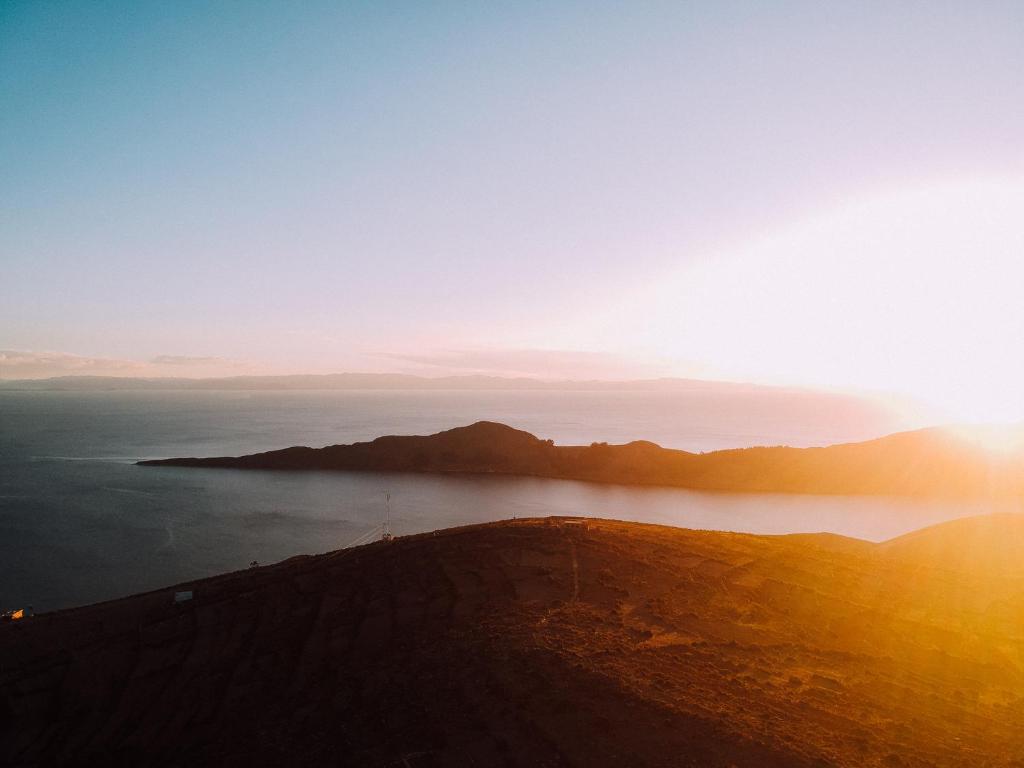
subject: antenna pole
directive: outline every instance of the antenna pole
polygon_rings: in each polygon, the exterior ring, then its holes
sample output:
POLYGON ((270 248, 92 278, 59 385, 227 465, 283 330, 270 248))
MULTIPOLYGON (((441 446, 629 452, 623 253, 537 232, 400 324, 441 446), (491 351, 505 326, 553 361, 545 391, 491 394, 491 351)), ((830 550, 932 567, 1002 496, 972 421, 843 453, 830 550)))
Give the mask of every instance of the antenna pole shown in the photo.
POLYGON ((389 492, 385 492, 385 519, 382 528, 382 533, 381 540, 385 542, 390 542, 393 538, 390 527, 390 499, 391 497, 389 492))

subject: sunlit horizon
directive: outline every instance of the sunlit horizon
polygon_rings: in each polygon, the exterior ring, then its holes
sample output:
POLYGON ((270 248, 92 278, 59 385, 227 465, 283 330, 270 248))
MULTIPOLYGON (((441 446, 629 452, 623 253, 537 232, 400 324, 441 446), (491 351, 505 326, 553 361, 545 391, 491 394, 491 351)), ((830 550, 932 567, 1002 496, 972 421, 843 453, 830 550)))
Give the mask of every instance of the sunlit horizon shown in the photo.
POLYGON ((362 8, 345 4, 197 10, 193 18, 154 7, 123 14, 80 6, 8 5, 0 13, 0 139, 4 282, 0 280, 0 379, 74 375, 205 377, 358 372, 617 380, 677 377, 848 392, 892 400, 935 421, 980 423, 1024 420, 1024 363, 1015 348, 1024 331, 1024 309, 1016 294, 1024 243, 1024 104, 1020 9, 1009 6, 923 8, 866 4, 830 8, 795 1, 772 11, 740 3, 634 8, 575 4, 486 10, 362 8))

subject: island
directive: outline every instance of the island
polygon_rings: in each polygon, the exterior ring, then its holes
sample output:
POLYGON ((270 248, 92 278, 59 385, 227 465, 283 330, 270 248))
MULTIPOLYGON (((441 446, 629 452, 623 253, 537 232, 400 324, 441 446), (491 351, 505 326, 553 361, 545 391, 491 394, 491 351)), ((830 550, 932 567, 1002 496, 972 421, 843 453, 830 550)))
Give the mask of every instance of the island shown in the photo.
POLYGON ((667 448, 642 440, 619 445, 596 443, 584 446, 563 446, 500 423, 483 421, 425 436, 383 436, 372 441, 318 448, 296 447, 236 457, 174 458, 139 461, 139 465, 267 470, 341 470, 518 475, 606 483, 676 487, 708 491, 937 497, 1024 496, 1024 456, 1019 452, 995 454, 948 430, 937 428, 898 433, 870 441, 812 448, 760 447, 697 453, 667 448))

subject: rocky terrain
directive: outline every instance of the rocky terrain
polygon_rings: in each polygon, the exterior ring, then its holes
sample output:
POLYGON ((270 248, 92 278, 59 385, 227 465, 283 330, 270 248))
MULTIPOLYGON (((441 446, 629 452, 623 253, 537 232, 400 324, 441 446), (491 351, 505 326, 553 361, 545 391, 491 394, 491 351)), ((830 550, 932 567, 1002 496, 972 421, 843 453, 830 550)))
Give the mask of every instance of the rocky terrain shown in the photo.
POLYGON ((765 447, 697 453, 668 449, 643 440, 621 445, 559 446, 503 424, 480 422, 428 436, 387 436, 368 442, 319 448, 296 447, 238 457, 180 458, 141 461, 141 465, 222 468, 300 470, 304 469, 509 474, 626 484, 659 485, 705 490, 784 493, 898 495, 930 497, 1016 496, 1024 494, 1024 456, 1019 451, 1000 455, 989 453, 953 433, 938 428, 901 433, 874 440, 819 448, 765 447))
POLYGON ((0 624, 0 765, 213 766, 787 766, 1023 766, 1024 753, 1024 568, 1011 566, 983 569, 993 531, 1022 528, 1016 517, 956 521, 880 545, 829 535, 762 536, 696 531, 602 520, 532 519, 454 529, 288 561, 111 602, 0 624), (192 590, 193 599, 175 605, 174 592, 192 590), (959 548, 957 561, 932 560, 959 548))

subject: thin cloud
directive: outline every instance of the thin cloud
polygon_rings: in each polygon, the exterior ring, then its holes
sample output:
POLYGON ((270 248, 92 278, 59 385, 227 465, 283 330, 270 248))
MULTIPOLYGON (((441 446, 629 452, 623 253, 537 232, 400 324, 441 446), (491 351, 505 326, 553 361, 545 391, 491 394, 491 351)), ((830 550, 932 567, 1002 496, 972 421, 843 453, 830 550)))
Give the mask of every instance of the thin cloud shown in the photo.
POLYGON ((179 366, 186 365, 204 365, 219 364, 239 366, 244 364, 237 361, 226 358, 211 356, 192 356, 170 355, 159 355, 150 359, 150 363, 157 365, 179 366))
POLYGON ((218 357, 204 356, 158 355, 147 361, 80 355, 62 352, 13 350, 0 350, 0 379, 37 379, 66 376, 157 377, 169 376, 184 377, 212 377, 265 372, 258 367, 247 362, 218 357))
POLYGON ((380 353, 380 357, 403 362, 445 373, 477 374, 501 376, 519 376, 546 379, 621 379, 651 377, 668 375, 678 369, 659 362, 639 361, 611 354, 572 350, 526 349, 460 349, 423 353, 380 353))
POLYGON ((40 352, 13 350, 0 350, 0 379, 25 379, 80 375, 114 376, 145 375, 147 364, 136 361, 110 358, 82 356, 58 352, 40 352))

